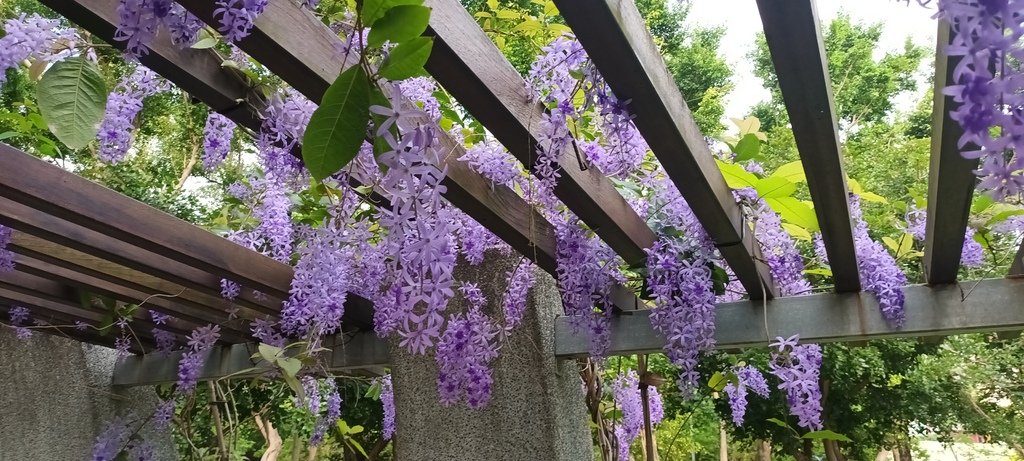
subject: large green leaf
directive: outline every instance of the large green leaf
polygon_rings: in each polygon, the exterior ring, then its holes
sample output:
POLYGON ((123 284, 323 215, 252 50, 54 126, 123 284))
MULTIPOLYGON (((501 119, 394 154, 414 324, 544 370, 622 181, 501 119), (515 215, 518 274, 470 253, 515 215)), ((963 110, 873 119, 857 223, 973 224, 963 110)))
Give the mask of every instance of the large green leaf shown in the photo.
POLYGON ((744 161, 757 158, 760 152, 761 146, 761 141, 755 134, 751 133, 743 136, 733 148, 733 151, 736 155, 736 161, 744 161))
POLYGON ((728 186, 733 189, 741 189, 754 186, 758 181, 758 178, 753 174, 746 171, 740 165, 733 163, 727 163, 717 159, 715 160, 726 181, 728 186))
POLYGON ((818 431, 809 432, 803 435, 802 438, 816 440, 832 440, 846 442, 853 442, 847 436, 830 430, 822 430, 818 431))
POLYGON ((430 16, 430 9, 424 6, 416 5, 403 5, 390 8, 381 19, 377 21, 368 35, 367 42, 369 47, 379 47, 387 41, 399 44, 420 36, 427 28, 430 16))
POLYGON ((796 184, 784 178, 775 176, 769 176, 769 177, 758 180, 754 186, 760 197, 765 198, 779 198, 792 196, 796 189, 796 184))
POLYGON ((781 197, 779 198, 766 198, 765 202, 785 221, 802 227, 811 232, 817 232, 819 227, 815 213, 807 204, 793 197, 781 197))
POLYGON ((402 5, 422 5, 424 0, 364 0, 361 12, 361 19, 363 26, 368 27, 374 26, 377 20, 383 18, 388 10, 394 7, 402 5))
POLYGON ((321 180, 337 172, 356 156, 365 137, 369 120, 370 88, 367 76, 360 66, 353 66, 341 74, 325 93, 320 105, 313 114, 303 137, 302 155, 304 163, 315 179, 321 180))
POLYGON ((781 177, 795 183, 806 181, 806 176, 801 161, 795 161, 780 166, 769 176, 774 177, 781 177))
POLYGON ((390 80, 401 80, 426 74, 423 68, 431 53, 433 41, 431 37, 418 37, 400 44, 390 51, 388 57, 383 64, 379 72, 380 76, 390 80))
POLYGON ((62 142, 71 149, 80 149, 86 147, 96 137, 104 112, 107 96, 106 84, 96 64, 84 57, 71 57, 55 63, 43 75, 37 87, 37 98, 40 111, 50 131, 62 142))

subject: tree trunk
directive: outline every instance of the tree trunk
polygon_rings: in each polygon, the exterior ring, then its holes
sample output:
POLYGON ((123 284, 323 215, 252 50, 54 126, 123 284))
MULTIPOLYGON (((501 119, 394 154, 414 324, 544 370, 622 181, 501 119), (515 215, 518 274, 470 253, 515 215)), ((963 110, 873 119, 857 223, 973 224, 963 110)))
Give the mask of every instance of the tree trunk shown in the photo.
POLYGON ((889 450, 880 450, 876 456, 874 461, 890 461, 890 457, 892 456, 892 452, 889 450))
POLYGON ((728 452, 728 439, 727 434, 724 423, 720 423, 720 442, 719 461, 729 461, 728 452))
POLYGON ((771 446, 769 441, 765 440, 756 440, 755 443, 756 450, 755 461, 771 461, 771 446))
POLYGON ((259 461, 277 461, 281 451, 283 443, 282 439, 277 431, 268 419, 265 423, 258 413, 254 417, 256 424, 261 433, 267 441, 268 447, 259 461))
POLYGON ((846 461, 844 456, 839 449, 837 441, 833 440, 823 440, 823 443, 828 461, 846 461))
POLYGON ((898 448, 899 456, 901 461, 912 461, 911 447, 908 441, 900 441, 897 446, 898 448))

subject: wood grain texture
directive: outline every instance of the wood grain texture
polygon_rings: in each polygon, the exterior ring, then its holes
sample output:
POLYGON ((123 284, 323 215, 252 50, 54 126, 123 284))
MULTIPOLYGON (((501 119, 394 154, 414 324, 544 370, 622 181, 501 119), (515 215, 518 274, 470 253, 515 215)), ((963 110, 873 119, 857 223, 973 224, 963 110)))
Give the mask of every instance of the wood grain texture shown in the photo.
MULTIPOLYGON (((946 56, 945 48, 951 39, 950 27, 946 21, 940 19, 937 37, 931 154, 929 172, 927 221, 923 263, 926 279, 929 284, 951 283, 956 281, 960 266, 961 254, 974 191, 977 180, 973 171, 978 165, 978 160, 970 160, 961 157, 958 142, 963 131, 958 123, 950 118, 949 111, 957 106, 952 97, 943 95, 941 90, 953 81, 953 72, 959 58, 946 56)), ((969 150, 974 148, 972 144, 964 147, 969 150)))
POLYGON ((750 296, 756 299, 764 294, 771 298, 779 293, 763 260, 759 244, 752 238, 745 238, 750 229, 715 163, 710 151, 644 22, 632 0, 556 0, 555 4, 617 97, 623 100, 630 100, 629 111, 635 116, 634 122, 670 177, 689 204, 750 296))
POLYGON ((764 28, 764 32, 807 180, 832 272, 836 292, 855 292, 860 290, 859 274, 853 238, 853 229, 848 203, 848 195, 839 139, 836 113, 822 35, 814 0, 758 0, 758 7, 764 28))
MULTIPOLYGON (((941 336, 975 332, 1024 331, 1024 309, 1020 308, 1020 299, 1024 298, 1024 278, 984 280, 957 285, 918 285, 906 287, 906 325, 902 328, 892 328, 885 320, 873 295, 866 293, 830 293, 778 298, 766 302, 746 301, 722 304, 716 308, 716 340, 718 348, 725 349, 766 346, 769 340, 799 334, 802 342, 856 342, 883 338, 941 336)), ((660 352, 666 340, 652 328, 648 317, 650 310, 615 317, 612 322, 610 355, 625 355, 660 352)), ((556 356, 564 358, 586 356, 589 352, 589 336, 584 332, 575 336, 567 318, 556 320, 556 356)))
MULTIPOLYGON (((425 4, 432 9, 428 34, 435 36, 434 47, 425 68, 471 115, 482 123, 506 149, 529 169, 534 169, 539 136, 544 135, 539 123, 545 108, 539 103, 530 101, 526 92, 527 84, 458 0, 429 0, 425 4)), ((629 264, 642 263, 646 258, 645 249, 653 245, 656 236, 619 193, 608 178, 595 167, 582 169, 574 149, 569 147, 558 156, 561 175, 554 190, 556 196, 629 264)))

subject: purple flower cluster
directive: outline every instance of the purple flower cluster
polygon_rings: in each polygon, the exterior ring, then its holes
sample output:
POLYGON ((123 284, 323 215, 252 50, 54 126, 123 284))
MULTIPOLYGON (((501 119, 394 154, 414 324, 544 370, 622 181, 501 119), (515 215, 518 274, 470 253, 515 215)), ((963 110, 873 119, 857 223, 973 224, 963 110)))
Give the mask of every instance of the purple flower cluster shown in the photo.
POLYGON ((342 399, 333 378, 325 379, 327 385, 326 394, 326 413, 320 416, 320 398, 319 391, 316 387, 312 394, 317 396, 315 408, 310 404, 310 411, 315 415, 319 415, 310 439, 310 445, 317 446, 321 444, 328 430, 333 427, 340 417, 341 411, 342 399))
POLYGON ((300 256, 291 285, 290 296, 286 302, 281 315, 281 327, 284 332, 295 336, 309 334, 318 336, 339 331, 347 297, 354 279, 355 256, 352 241, 353 235, 343 220, 328 220, 320 228, 303 231, 305 244, 297 249, 300 256))
POLYGON ((241 40, 249 35, 254 24, 259 15, 265 10, 269 0, 216 0, 216 8, 213 14, 220 24, 218 29, 228 43, 233 43, 241 40))
POLYGON ((257 318, 251 322, 250 327, 253 337, 263 343, 277 347, 284 347, 285 343, 285 339, 278 331, 276 327, 277 323, 273 320, 268 318, 257 318))
POLYGON ((822 411, 821 394, 819 383, 820 367, 822 363, 822 354, 820 346, 816 344, 798 344, 800 337, 794 336, 787 339, 779 337, 769 345, 772 349, 769 370, 780 380, 779 389, 785 391, 791 415, 798 417, 798 424, 808 430, 822 430, 821 415, 822 411))
POLYGON ((6 81, 6 71, 16 67, 29 58, 48 60, 53 60, 66 55, 66 51, 74 48, 74 43, 78 41, 78 36, 73 30, 60 27, 57 20, 47 19, 35 14, 27 15, 23 14, 16 18, 8 19, 4 24, 4 35, 0 40, 0 85, 6 81), (61 42, 65 42, 62 50, 58 49, 61 42))
POLYGON ((520 176, 518 162, 504 148, 501 144, 491 140, 485 140, 474 145, 467 149, 465 154, 459 160, 467 163, 472 170, 497 184, 511 187, 514 180, 520 176))
POLYGON ((165 429, 169 428, 174 416, 176 403, 172 397, 166 400, 161 400, 157 405, 152 418, 154 424, 157 429, 165 429))
POLYGON ((755 234, 762 248, 762 252, 772 275, 782 295, 787 296, 810 294, 811 286, 804 276, 804 264, 803 259, 794 241, 788 232, 783 228, 781 218, 764 201, 757 197, 754 191, 755 198, 751 200, 742 200, 752 209, 755 222, 755 234))
POLYGON ((571 326, 577 332, 585 328, 589 330, 591 341, 590 354, 595 357, 604 356, 610 344, 611 295, 613 287, 618 283, 624 283, 624 277, 618 269, 619 259, 607 244, 578 225, 579 219, 570 214, 569 219, 554 221, 557 245, 556 258, 557 265, 556 272, 565 314, 569 317, 571 326), (595 312, 595 306, 602 306, 601 312, 595 312))
POLYGON ((460 210, 453 210, 451 214, 457 226, 461 253, 471 265, 478 265, 483 261, 486 251, 492 249, 512 250, 505 243, 488 229, 460 210))
MULTIPOLYGON (((978 268, 984 263, 984 251, 980 243, 974 240, 975 231, 972 227, 968 227, 965 232, 965 236, 961 254, 961 265, 965 267, 978 268)), ((913 236, 913 238, 923 242, 926 237, 926 228, 927 214, 926 210, 918 209, 912 205, 906 216, 906 224, 905 231, 913 236)))
POLYGON ((949 114, 965 130, 959 141, 964 158, 980 158, 980 168, 975 172, 981 179, 979 188, 989 191, 997 201, 1012 196, 1019 196, 1024 188, 1024 155, 1019 151, 1024 144, 1024 99, 1021 91, 1024 87, 1020 58, 1024 53, 1021 42, 1024 31, 1024 3, 1019 0, 939 0, 939 16, 947 18, 953 29, 953 38, 947 50, 948 56, 962 56, 953 73, 954 84, 944 89, 944 94, 952 96, 960 105, 949 114))
POLYGON ((468 312, 456 314, 449 318, 444 332, 438 341, 436 351, 436 361, 439 369, 437 382, 441 402, 448 406, 463 399, 470 408, 478 409, 486 405, 490 400, 493 380, 490 362, 499 355, 496 340, 499 331, 490 318, 477 307, 471 307, 468 312))
POLYGON ((183 48, 192 45, 195 41, 202 26, 202 22, 197 18, 172 0, 119 0, 117 9, 118 15, 118 25, 113 38, 118 41, 126 42, 126 51, 129 56, 136 59, 145 56, 149 51, 149 46, 158 33, 161 24, 165 24, 168 29, 173 43, 183 48))
POLYGON ((855 224, 854 229, 854 242, 857 255, 859 273, 863 290, 872 294, 878 302, 882 313, 886 320, 896 326, 902 326, 905 321, 904 305, 905 299, 903 288, 907 283, 906 276, 896 263, 893 257, 882 244, 872 239, 868 232, 868 227, 862 216, 859 197, 851 193, 850 200, 850 212, 855 224))
POLYGON ((142 65, 138 65, 133 72, 120 82, 110 94, 107 101, 104 117, 98 132, 99 146, 98 154, 101 160, 108 163, 116 163, 123 160, 131 146, 134 129, 135 119, 143 107, 143 102, 145 98, 170 89, 170 85, 156 74, 142 65))
POLYGON ((93 447, 92 456, 92 461, 114 461, 127 446, 132 433, 129 422, 125 419, 121 418, 117 418, 108 423, 105 430, 97 436, 96 440, 93 447))
POLYGON ((13 271, 15 268, 15 254, 7 248, 11 240, 13 233, 13 229, 3 225, 0 225, 0 274, 13 271))
POLYGON ((261 126, 257 144, 264 170, 280 178, 287 178, 300 175, 303 170, 300 161, 290 153, 301 142, 310 119, 317 106, 295 90, 289 89, 272 95, 262 115, 264 119, 261 126))
POLYGON ((512 271, 508 273, 507 279, 508 281, 507 286, 502 303, 506 333, 516 328, 522 321, 528 300, 528 292, 535 282, 534 275, 535 267, 533 263, 523 258, 521 263, 512 271))
POLYGON ((208 325, 194 330, 188 337, 188 348, 180 360, 178 373, 177 392, 184 395, 192 392, 197 384, 199 375, 206 360, 208 352, 220 337, 220 325, 208 325))
POLYGON ((381 387, 381 392, 380 396, 383 412, 383 424, 382 435, 385 440, 390 440, 393 436, 395 432, 395 418, 394 391, 392 383, 392 376, 389 374, 382 377, 378 381, 381 387))
POLYGON ((235 123, 226 117, 214 111, 210 111, 204 129, 204 145, 203 164, 205 168, 210 169, 216 168, 224 161, 230 150, 235 127, 235 123))
POLYGON ((728 395, 733 421, 736 426, 742 426, 747 404, 747 389, 751 390, 756 394, 766 398, 769 394, 769 389, 766 379, 760 371, 753 367, 749 366, 734 367, 732 371, 737 376, 737 383, 729 382, 725 387, 724 391, 728 395))
POLYGON ((18 339, 23 340, 30 338, 32 335, 32 331, 26 326, 29 324, 30 316, 30 311, 26 308, 22 306, 13 306, 9 311, 9 319, 12 326, 15 330, 15 334, 18 339))
MULTIPOLYGON (((616 444, 618 449, 618 460, 629 460, 629 448, 633 441, 637 438, 644 426, 643 400, 641 395, 638 375, 635 370, 630 370, 625 374, 619 374, 612 383, 613 391, 613 397, 615 404, 622 413, 622 422, 615 427, 616 444)), ((652 428, 660 423, 664 417, 664 411, 662 399, 656 387, 648 386, 648 408, 650 413, 652 428)))

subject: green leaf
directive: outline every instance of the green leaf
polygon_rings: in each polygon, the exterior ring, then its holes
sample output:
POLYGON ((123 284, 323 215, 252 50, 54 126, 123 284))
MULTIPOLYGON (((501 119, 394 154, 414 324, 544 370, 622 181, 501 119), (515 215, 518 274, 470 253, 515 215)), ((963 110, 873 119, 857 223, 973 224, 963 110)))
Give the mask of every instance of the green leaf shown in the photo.
POLYGON ((370 89, 367 77, 361 66, 352 66, 340 75, 325 93, 320 105, 313 113, 303 138, 302 154, 305 165, 316 180, 321 180, 335 173, 351 161, 357 154, 366 134, 366 128, 370 118, 370 89))
POLYGON ((837 433, 830 430, 821 430, 817 431, 808 432, 801 437, 805 439, 820 440, 832 440, 846 442, 853 442, 848 437, 842 434, 837 433))
POLYGON ((346 443, 360 453, 364 458, 368 458, 368 455, 364 449, 359 442, 355 439, 346 436, 345 441, 346 443))
POLYGON ((400 44, 392 49, 379 71, 380 76, 392 80, 401 80, 426 74, 423 68, 431 53, 433 41, 432 37, 417 37, 400 44))
POLYGON ((751 133, 743 136, 733 148, 733 151, 736 155, 736 161, 742 161, 754 159, 759 155, 761 147, 761 141, 755 134, 751 133))
POLYGON ((790 234, 790 236, 798 240, 811 241, 813 240, 811 234, 804 228, 794 224, 790 223, 782 223, 782 227, 790 234))
POLYGON ((798 187, 789 180, 779 177, 769 177, 767 178, 759 179, 755 185, 755 188, 761 198, 772 198, 791 197, 798 187))
POLYGON ((37 96, 39 108, 47 127, 59 140, 72 149, 81 149, 88 145, 96 137, 105 108, 107 96, 106 84, 96 64, 82 56, 62 60, 52 65, 42 78, 37 86, 37 96))
POLYGON ((0 133, 0 140, 5 140, 14 137, 19 136, 22 134, 15 131, 5 131, 7 132, 0 133))
POLYGON ((190 47, 196 49, 206 49, 214 47, 218 41, 215 37, 206 37, 199 40, 190 47))
POLYGON ((376 21, 384 17, 387 11, 394 7, 404 5, 422 5, 424 0, 364 0, 361 13, 361 19, 364 27, 372 27, 376 21))
POLYGON ((971 208, 972 213, 977 214, 983 212, 995 203, 991 196, 982 194, 975 197, 974 201, 971 208))
POLYGON ((831 269, 825 268, 812 268, 810 269, 806 269, 803 271, 805 274, 827 276, 832 277, 833 273, 831 269))
POLYGON ((298 359, 293 357, 281 357, 277 359, 277 363, 285 374, 290 376, 295 377, 301 368, 303 363, 298 359))
POLYGON ((881 196, 871 192, 864 191, 859 194, 860 198, 864 201, 868 202, 881 203, 888 203, 887 199, 881 196))
POLYGON ((786 422, 776 418, 770 418, 766 421, 772 423, 781 427, 791 429, 791 427, 786 422))
POLYGON ((793 197, 783 197, 779 198, 766 198, 765 202, 785 221, 802 227, 810 232, 815 232, 819 231, 819 225, 814 211, 805 203, 793 197))
POLYGON ((769 177, 780 177, 788 180, 792 182, 797 183, 806 181, 806 177, 801 161, 795 161, 779 166, 769 177))
POLYGON ((717 159, 715 160, 726 181, 728 186, 733 189, 741 189, 749 187, 754 187, 758 180, 756 176, 744 170, 740 165, 733 163, 727 163, 717 159))
POLYGON ((373 399, 374 400, 379 400, 382 392, 382 387, 379 381, 374 381, 367 391, 364 397, 373 399))
POLYGON ((1013 216, 1024 215, 1024 210, 1020 209, 1014 210, 1005 210, 998 213, 994 215, 986 222, 986 226, 991 226, 999 223, 1004 221, 1013 216))
POLYGON ((711 377, 708 382, 708 386, 717 392, 721 392, 725 387, 728 382, 726 375, 720 372, 715 372, 711 377))
POLYGON ((389 9, 381 19, 377 21, 368 34, 367 42, 369 47, 379 47, 387 41, 398 44, 419 36, 425 31, 428 25, 431 10, 425 6, 415 5, 401 5, 389 9))
POLYGON ((261 357, 266 361, 272 364, 275 363, 282 349, 268 344, 260 343, 258 346, 258 351, 261 357))

